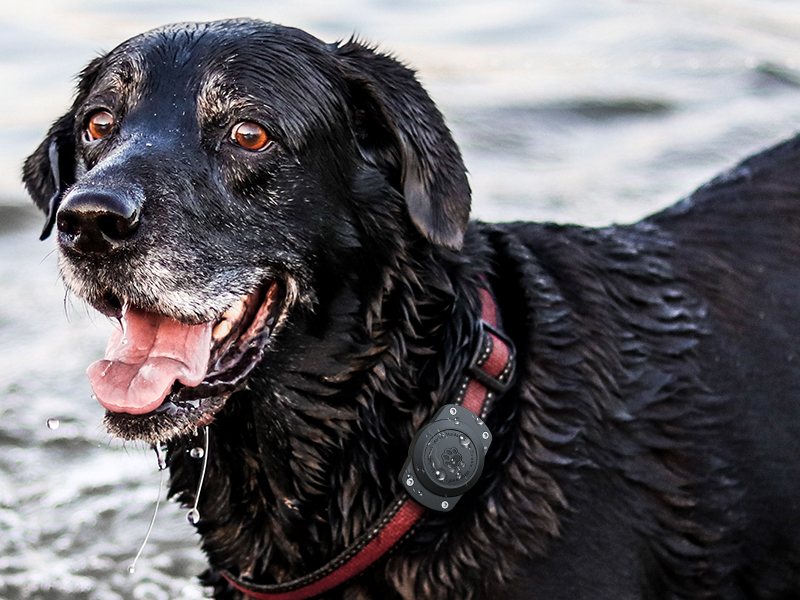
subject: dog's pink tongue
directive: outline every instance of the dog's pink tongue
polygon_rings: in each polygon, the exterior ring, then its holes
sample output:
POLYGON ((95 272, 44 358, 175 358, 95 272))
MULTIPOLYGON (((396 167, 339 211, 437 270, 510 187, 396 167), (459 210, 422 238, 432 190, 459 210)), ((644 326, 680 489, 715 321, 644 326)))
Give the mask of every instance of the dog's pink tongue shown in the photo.
POLYGON ((176 380, 187 386, 195 386, 202 382, 206 374, 210 356, 212 323, 190 326, 157 314, 126 307, 122 319, 122 330, 115 330, 111 335, 104 359, 91 364, 86 372, 99 403, 109 411, 134 414, 148 413, 162 404, 176 380))

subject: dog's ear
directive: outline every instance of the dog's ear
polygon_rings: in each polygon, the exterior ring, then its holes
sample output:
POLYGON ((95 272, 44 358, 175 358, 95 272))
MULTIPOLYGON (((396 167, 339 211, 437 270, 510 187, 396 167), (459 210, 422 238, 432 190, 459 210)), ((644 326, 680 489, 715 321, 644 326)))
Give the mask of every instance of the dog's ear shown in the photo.
POLYGON ((39 146, 26 160, 23 167, 23 181, 28 192, 37 206, 46 213, 46 220, 40 239, 45 240, 52 231, 58 206, 65 191, 75 180, 75 115, 78 108, 86 98, 100 71, 104 57, 97 57, 81 73, 76 97, 70 110, 54 123, 39 146))
POLYGON ((460 152, 436 106, 416 79, 413 71, 391 57, 379 53, 354 40, 336 47, 349 88, 359 143, 365 157, 387 173, 404 196, 410 216, 419 231, 433 243, 456 249, 461 247, 468 222, 470 207, 470 189, 460 152))

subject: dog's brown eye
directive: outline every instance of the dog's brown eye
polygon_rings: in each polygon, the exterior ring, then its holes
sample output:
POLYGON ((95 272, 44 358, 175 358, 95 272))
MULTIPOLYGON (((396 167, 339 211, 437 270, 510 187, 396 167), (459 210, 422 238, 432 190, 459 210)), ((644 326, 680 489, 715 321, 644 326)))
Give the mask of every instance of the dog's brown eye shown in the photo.
POLYGON ((256 151, 263 149, 271 142, 265 129, 261 126, 252 122, 243 122, 234 126, 231 133, 233 141, 247 150, 256 151))
POLYGON ((105 110, 101 110, 92 116, 88 123, 86 131, 87 135, 90 140, 95 140, 103 138, 112 132, 114 124, 114 118, 112 114, 105 110))

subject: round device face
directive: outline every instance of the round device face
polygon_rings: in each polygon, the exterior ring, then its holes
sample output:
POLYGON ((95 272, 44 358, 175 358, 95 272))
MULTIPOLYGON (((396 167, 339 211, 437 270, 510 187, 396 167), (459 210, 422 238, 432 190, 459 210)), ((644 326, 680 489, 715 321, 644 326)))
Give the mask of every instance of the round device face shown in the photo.
POLYGON ((417 433, 411 444, 408 457, 400 475, 401 484, 415 501, 430 509, 446 512, 452 510, 463 494, 471 489, 480 480, 486 454, 492 442, 492 435, 483 420, 461 405, 449 404, 442 407, 430 422, 417 433))
POLYGON ((471 481, 476 476, 478 465, 478 458, 475 441, 471 438, 467 432, 454 429, 445 429, 436 433, 427 440, 422 451, 422 466, 427 476, 437 485, 448 490, 460 489, 471 481))
POLYGON ((449 419, 444 418, 430 423, 421 431, 414 445, 411 457, 414 471, 421 484, 431 492, 448 497, 452 497, 462 494, 471 488, 478 480, 482 472, 487 443, 483 443, 483 432, 463 420, 455 418, 449 419))

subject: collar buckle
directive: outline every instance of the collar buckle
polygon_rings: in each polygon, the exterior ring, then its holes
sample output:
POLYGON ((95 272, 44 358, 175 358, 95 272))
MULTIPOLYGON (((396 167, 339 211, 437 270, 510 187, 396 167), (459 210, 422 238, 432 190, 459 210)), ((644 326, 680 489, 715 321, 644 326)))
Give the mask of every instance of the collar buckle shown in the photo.
POLYGON ((488 389, 498 395, 504 394, 512 387, 516 373, 516 354, 515 345, 505 333, 484 319, 481 319, 478 324, 479 330, 479 342, 466 370, 473 378, 488 389), (499 342, 505 346, 507 357, 499 366, 493 355, 497 350, 494 345, 499 342))

